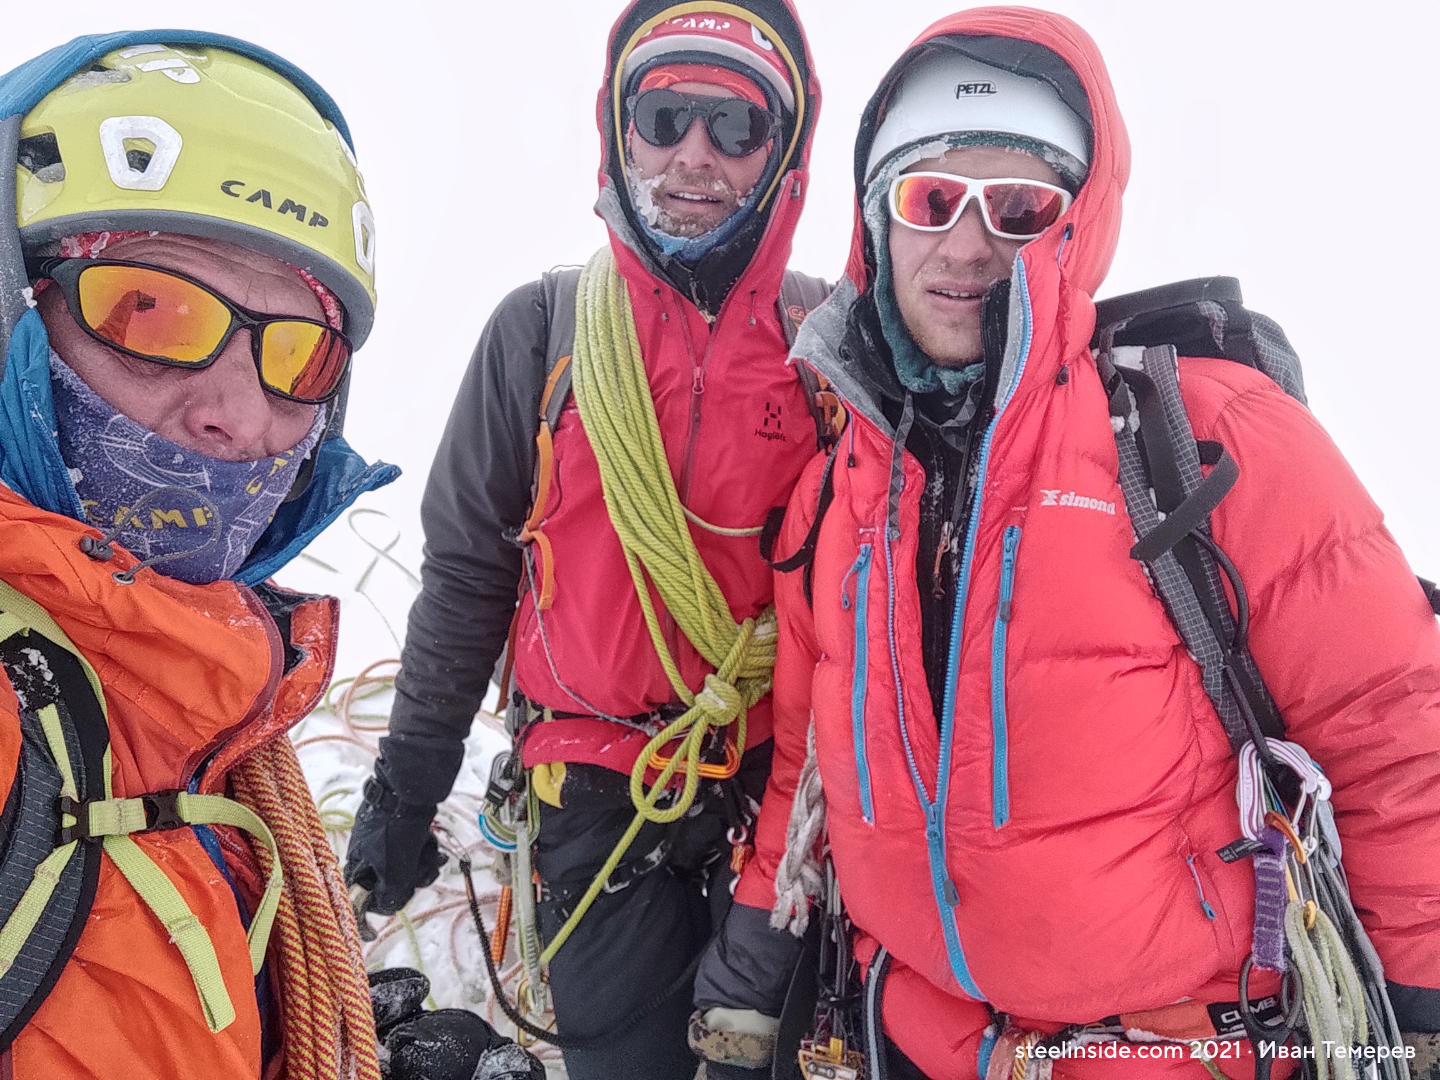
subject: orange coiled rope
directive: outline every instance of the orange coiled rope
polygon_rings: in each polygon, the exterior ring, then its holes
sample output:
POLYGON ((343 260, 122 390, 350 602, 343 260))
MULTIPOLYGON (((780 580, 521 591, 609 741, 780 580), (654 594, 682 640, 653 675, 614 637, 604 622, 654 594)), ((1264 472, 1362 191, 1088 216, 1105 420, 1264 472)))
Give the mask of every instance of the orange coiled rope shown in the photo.
MULTIPOLYGON (((330 847, 291 742, 279 736, 239 761, 230 772, 234 796, 261 816, 273 831, 283 868, 285 887, 274 926, 270 954, 278 970, 284 1038, 284 1080, 381 1080, 372 1009, 357 928, 334 852, 330 847)), ((266 872, 270 855, 256 852, 266 872)))

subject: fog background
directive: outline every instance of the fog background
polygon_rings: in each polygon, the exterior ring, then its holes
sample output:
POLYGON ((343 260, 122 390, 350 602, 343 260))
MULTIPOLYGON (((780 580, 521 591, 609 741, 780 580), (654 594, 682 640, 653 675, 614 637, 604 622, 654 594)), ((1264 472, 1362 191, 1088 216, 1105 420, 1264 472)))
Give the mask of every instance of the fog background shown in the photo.
MULTIPOLYGON (((1223 273, 1240 278, 1248 304, 1282 324, 1303 359, 1312 406, 1381 506, 1416 569, 1440 577, 1440 514, 1431 473, 1440 375, 1432 323, 1439 275, 1434 250, 1439 195, 1432 73, 1439 18, 1435 6, 1386 0, 1342 8, 1267 0, 1183 5, 1136 0, 1055 0, 1046 6, 1075 18, 1095 38, 1108 62, 1135 153, 1119 253, 1101 296, 1195 276, 1223 273)), ((379 322, 356 362, 346 434, 364 455, 401 464, 406 476, 360 504, 378 511, 353 525, 412 570, 419 568, 419 495, 455 387, 490 308, 507 292, 555 264, 582 262, 605 239, 593 207, 599 148, 593 109, 617 2, 445 4, 424 0, 323 4, 305 0, 253 0, 226 6, 183 0, 148 0, 141 15, 98 0, 69 0, 55 8, 34 9, 0 41, 0 71, 77 34, 151 25, 193 27, 239 35, 278 52, 311 73, 338 100, 350 123, 378 226, 379 322)), ((798 0, 823 92, 807 205, 791 265, 834 278, 843 266, 851 228, 850 152, 860 109, 884 70, 925 25, 954 9, 944 0, 798 0)), ((312 549, 342 575, 337 586, 303 565, 283 578, 346 593, 349 570, 375 558, 343 520, 312 549)), ((396 591, 380 604, 396 633, 413 588, 395 566, 381 562, 396 591)), ((350 632, 347 653, 392 649, 379 625, 350 632)), ((346 604, 348 625, 369 617, 360 605, 346 604)))

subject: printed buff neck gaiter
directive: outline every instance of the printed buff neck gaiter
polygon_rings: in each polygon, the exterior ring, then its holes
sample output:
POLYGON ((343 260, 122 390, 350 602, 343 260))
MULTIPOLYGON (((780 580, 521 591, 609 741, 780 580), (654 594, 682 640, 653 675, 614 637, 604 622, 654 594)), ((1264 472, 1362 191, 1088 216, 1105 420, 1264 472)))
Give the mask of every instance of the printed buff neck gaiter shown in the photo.
POLYGON ((226 462, 177 445, 117 411, 94 391, 52 349, 51 374, 60 450, 90 523, 162 574, 193 584, 205 584, 232 577, 250 553, 294 483, 301 464, 316 447, 324 428, 325 408, 319 408, 310 430, 295 447, 256 461, 226 462))

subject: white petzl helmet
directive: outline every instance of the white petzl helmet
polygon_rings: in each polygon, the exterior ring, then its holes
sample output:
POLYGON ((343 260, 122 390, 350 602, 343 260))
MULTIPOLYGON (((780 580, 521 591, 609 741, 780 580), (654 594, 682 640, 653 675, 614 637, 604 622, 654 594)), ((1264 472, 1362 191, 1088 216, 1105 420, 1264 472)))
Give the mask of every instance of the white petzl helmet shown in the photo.
POLYGON ((972 132, 1006 135, 1045 144, 1064 152, 1086 167, 1089 163, 1088 128, 1048 82, 997 68, 950 49, 936 49, 918 59, 902 77, 889 99, 869 151, 865 173, 867 182, 885 160, 901 148, 935 139, 972 132))

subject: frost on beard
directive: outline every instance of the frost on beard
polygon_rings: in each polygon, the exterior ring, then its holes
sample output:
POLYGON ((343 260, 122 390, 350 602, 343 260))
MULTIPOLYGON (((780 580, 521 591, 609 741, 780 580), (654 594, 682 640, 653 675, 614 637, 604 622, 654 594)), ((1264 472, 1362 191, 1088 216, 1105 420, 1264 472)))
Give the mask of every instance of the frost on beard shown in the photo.
MULTIPOLYGON (((681 220, 656 202, 657 189, 671 177, 669 173, 661 173, 651 177, 641 177, 632 172, 630 179, 632 201, 636 214, 652 229, 673 236, 692 239, 712 230, 704 228, 701 222, 681 220)), ((695 190, 712 192, 723 202, 735 201, 727 217, 747 205, 751 192, 737 197, 729 184, 719 177, 704 179, 688 176, 683 179, 686 187, 695 190)))

